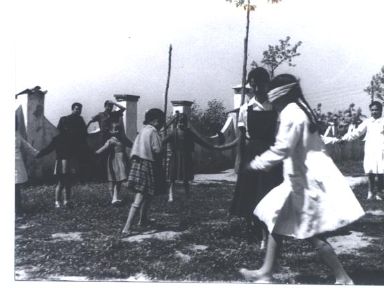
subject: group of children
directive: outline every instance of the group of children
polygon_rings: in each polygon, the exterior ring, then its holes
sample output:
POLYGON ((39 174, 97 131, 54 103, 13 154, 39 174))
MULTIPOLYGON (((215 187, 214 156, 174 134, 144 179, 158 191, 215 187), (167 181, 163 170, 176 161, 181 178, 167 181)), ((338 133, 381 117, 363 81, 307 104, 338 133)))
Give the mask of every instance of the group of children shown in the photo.
MULTIPOLYGON (((127 181, 128 188, 135 193, 134 200, 130 208, 127 221, 122 233, 127 234, 131 233, 131 228, 136 212, 140 211, 138 224, 144 226, 150 223, 147 214, 153 196, 166 193, 166 181, 163 166, 163 154, 167 143, 171 143, 173 151, 182 150, 186 146, 177 144, 182 137, 171 134, 165 138, 161 137, 159 132, 165 122, 165 115, 160 109, 154 108, 146 112, 143 127, 136 137, 131 149, 129 162, 126 152, 127 144, 125 134, 122 129, 119 117, 115 117, 103 123, 103 136, 104 142, 102 146, 94 152, 95 155, 106 154, 106 163, 107 179, 110 183, 112 204, 117 206, 121 203, 120 192, 123 182, 127 181)), ((89 152, 80 143, 84 142, 78 138, 83 138, 82 133, 75 133, 70 120, 75 119, 85 125, 77 125, 76 130, 86 131, 86 126, 81 116, 82 107, 80 103, 73 103, 71 114, 60 119, 58 127, 58 133, 47 146, 39 151, 35 149, 16 131, 16 210, 18 214, 21 208, 20 184, 27 181, 27 175, 20 147, 26 147, 36 158, 40 158, 54 151, 56 155, 54 174, 57 180, 55 191, 55 208, 68 207, 70 203, 72 176, 78 172, 80 154, 89 152)), ((171 186, 170 190, 173 191, 175 180, 182 180, 187 182, 193 179, 193 173, 190 165, 181 164, 189 169, 188 173, 179 167, 173 167, 178 162, 192 162, 192 150, 188 149, 185 153, 177 153, 178 156, 172 157, 171 171, 173 171, 170 176, 171 186)), ((189 135, 195 135, 191 139, 197 139, 196 134, 186 132, 186 116, 178 115, 174 120, 176 126, 189 135)), ((106 109, 110 106, 112 102, 105 102, 106 109)), ((186 195, 190 195, 186 183, 186 195)), ((110 118, 106 115, 105 119, 110 118)))
MULTIPOLYGON (((316 114, 311 110, 302 93, 299 82, 293 75, 285 74, 279 75, 270 81, 268 73, 260 67, 250 72, 248 79, 254 93, 250 101, 240 108, 239 123, 241 135, 236 141, 246 141, 246 149, 242 152, 240 168, 233 201, 230 210, 232 214, 246 218, 249 225, 260 231, 263 239, 262 243, 267 246, 265 260, 260 270, 241 269, 240 273, 248 280, 270 282, 276 266, 276 261, 284 236, 309 240, 335 275, 337 284, 353 284, 352 280, 345 271, 330 245, 325 239, 324 233, 332 231, 351 223, 365 214, 345 179, 325 151, 324 140, 320 135, 316 114), (339 206, 340 201, 347 204, 339 206)), ((139 213, 139 225, 149 225, 148 210, 154 196, 165 193, 165 178, 162 157, 167 142, 171 142, 172 151, 170 177, 170 201, 172 201, 175 180, 183 180, 187 197, 189 193, 189 181, 194 178, 189 166, 192 162, 193 142, 198 143, 209 148, 226 149, 234 145, 215 146, 208 143, 187 127, 187 117, 178 114, 175 129, 166 137, 161 137, 160 132, 165 123, 165 114, 159 109, 154 108, 146 112, 143 127, 135 138, 131 151, 129 165, 120 124, 116 121, 110 123, 109 136, 102 147, 94 152, 98 154, 108 151, 107 163, 108 179, 111 183, 112 204, 117 204, 121 202, 119 194, 123 181, 127 181, 128 187, 135 194, 122 234, 127 235, 131 234, 135 216, 139 213)), ((58 176, 58 184, 56 190, 56 206, 60 206, 61 192, 64 188, 63 206, 68 205, 70 197, 70 173, 75 166, 72 161, 75 142, 69 136, 64 123, 59 135, 53 139, 52 143, 37 153, 37 158, 55 150, 57 155, 54 174, 58 176)), ((383 135, 384 127, 381 116, 382 106, 374 101, 371 105, 372 118, 352 133, 346 135, 341 139, 333 139, 332 143, 352 140, 366 133, 366 146, 374 146, 373 142, 383 135)), ((382 145, 374 156, 366 152, 364 166, 370 178, 370 198, 379 198, 374 192, 372 181, 378 173, 381 183, 384 167, 383 162, 373 161, 379 156, 383 157, 382 145)), ((20 147, 23 142, 20 137, 16 137, 16 147, 20 147)))

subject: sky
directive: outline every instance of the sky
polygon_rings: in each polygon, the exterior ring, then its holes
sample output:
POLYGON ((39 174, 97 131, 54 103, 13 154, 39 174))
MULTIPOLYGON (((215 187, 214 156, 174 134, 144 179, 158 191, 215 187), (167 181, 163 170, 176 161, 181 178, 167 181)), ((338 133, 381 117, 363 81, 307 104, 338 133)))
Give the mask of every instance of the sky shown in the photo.
MULTIPOLYGON (((14 47, 15 93, 38 85, 48 92, 46 96, 45 115, 55 126, 61 116, 70 113, 70 105, 75 101, 83 103, 83 116, 87 122, 92 115, 103 110, 103 102, 108 99, 113 100, 113 94, 131 94, 140 96, 138 107, 138 122, 142 122, 145 110, 155 107, 163 109, 168 63, 169 44, 173 45, 169 100, 191 100, 205 108, 208 100, 216 98, 222 101, 228 110, 233 109, 233 86, 241 83, 243 58, 243 41, 245 34, 245 13, 244 9, 224 0, 152 0, 142 1, 120 0, 15 0, 14 47)), ((253 60, 260 62, 264 50, 271 44, 277 44, 278 40, 290 35, 292 43, 303 42, 299 49, 301 56, 294 59, 295 67, 283 66, 277 69, 276 74, 287 72, 299 76, 304 93, 312 106, 322 102, 323 111, 335 111, 346 107, 352 102, 367 112, 370 97, 362 90, 368 85, 372 75, 379 72, 384 63, 384 45, 381 22, 384 0, 284 0, 276 5, 264 0, 251 0, 258 7, 251 14, 249 41, 249 63, 253 60)))

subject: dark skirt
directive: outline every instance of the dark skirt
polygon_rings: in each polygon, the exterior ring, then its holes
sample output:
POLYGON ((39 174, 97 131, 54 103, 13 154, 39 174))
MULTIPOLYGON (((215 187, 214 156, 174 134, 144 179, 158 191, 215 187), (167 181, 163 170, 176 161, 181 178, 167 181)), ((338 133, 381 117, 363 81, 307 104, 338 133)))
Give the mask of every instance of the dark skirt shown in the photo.
POLYGON ((55 162, 54 171, 54 175, 66 175, 75 174, 77 173, 79 169, 79 165, 77 160, 75 159, 57 159, 55 162))
POLYGON ((184 181, 191 181, 194 179, 193 166, 192 156, 192 152, 185 151, 176 149, 177 150, 172 151, 171 157, 170 160, 170 165, 169 169, 168 180, 173 181, 177 180, 184 181))
POLYGON ((234 196, 230 209, 230 214, 241 217, 249 218, 253 217, 253 212, 256 206, 267 193, 283 181, 283 171, 282 164, 277 165, 268 171, 243 171, 245 166, 257 155, 259 155, 269 148, 270 144, 265 141, 259 140, 251 140, 246 143, 241 166, 239 172, 236 184, 234 196))

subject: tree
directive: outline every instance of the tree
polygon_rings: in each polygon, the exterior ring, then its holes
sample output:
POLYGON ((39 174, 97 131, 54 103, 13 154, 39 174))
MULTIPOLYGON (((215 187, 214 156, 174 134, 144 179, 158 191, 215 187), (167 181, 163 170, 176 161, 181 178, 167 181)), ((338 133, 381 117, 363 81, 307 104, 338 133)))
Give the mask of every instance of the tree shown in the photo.
MULTIPOLYGON (((284 40, 280 39, 278 45, 268 45, 268 49, 263 52, 263 57, 261 61, 266 67, 269 71, 272 78, 274 75, 274 73, 277 68, 284 63, 286 63, 290 66, 297 66, 292 61, 294 57, 300 56, 301 54, 297 52, 298 48, 302 44, 302 40, 291 46, 290 40, 290 36, 287 36, 284 40)), ((258 67, 257 62, 253 61, 251 64, 252 67, 258 67)))
MULTIPOLYGON (((231 2, 235 2, 236 6, 238 7, 244 5, 244 4, 246 0, 234 0, 236 1, 231 0, 227 0, 225 1, 231 2)), ((283 0, 268 0, 268 2, 275 3, 277 3, 283 0)))
POLYGON ((226 110, 223 104, 223 102, 216 99, 215 99, 208 101, 208 108, 207 108, 202 116, 201 120, 204 125, 204 131, 205 135, 213 135, 220 131, 222 127, 225 123, 227 116, 225 110, 226 110))
MULTIPOLYGON (((256 5, 251 5, 251 1, 249 0, 234 0, 237 7, 242 6, 247 11, 246 16, 246 34, 244 40, 244 54, 243 58, 242 81, 242 86, 241 105, 243 105, 245 98, 245 93, 246 79, 247 71, 246 66, 247 68, 248 54, 248 42, 249 30, 250 16, 250 12, 256 9, 256 5), (247 1, 246 5, 245 1, 247 1)), ((244 150, 245 136, 244 134, 240 134, 240 141, 238 141, 237 150, 237 155, 241 155, 243 150, 244 150)), ((240 166, 241 157, 237 157, 235 165, 236 172, 240 166)), ((277 3, 283 0, 268 0, 268 2, 277 3)), ((233 0, 225 0, 231 2, 233 0)))
POLYGON ((225 108, 222 101, 215 99, 208 101, 208 105, 207 109, 203 111, 198 104, 194 103, 191 108, 191 112, 190 119, 191 124, 197 131, 203 135, 207 136, 211 136, 216 134, 222 127, 225 123, 227 117, 225 108))
POLYGON ((201 121, 203 114, 203 112, 200 107, 196 102, 194 102, 191 107, 191 112, 189 120, 191 125, 200 132, 201 131, 202 131, 204 125, 201 121))
POLYGON ((384 65, 381 69, 381 72, 377 73, 378 74, 373 75, 369 86, 367 86, 364 90, 364 92, 368 93, 371 97, 371 103, 376 98, 382 100, 384 100, 384 65))

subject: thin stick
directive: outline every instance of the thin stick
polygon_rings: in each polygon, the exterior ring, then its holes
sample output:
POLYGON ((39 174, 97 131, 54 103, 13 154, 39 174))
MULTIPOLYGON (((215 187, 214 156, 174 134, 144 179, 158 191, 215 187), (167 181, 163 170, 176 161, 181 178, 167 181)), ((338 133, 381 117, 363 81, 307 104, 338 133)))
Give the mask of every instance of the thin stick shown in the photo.
POLYGON ((243 105, 245 101, 245 88, 246 84, 247 68, 248 48, 248 41, 249 29, 249 25, 250 19, 249 21, 250 15, 250 0, 248 0, 247 3, 246 25, 246 34, 244 40, 244 51, 243 62, 242 81, 242 90, 241 101, 241 105, 243 105))
MULTIPOLYGON (((167 113, 168 97, 169 84, 170 80, 171 66, 172 50, 172 46, 170 43, 169 50, 168 65, 168 69, 167 80, 165 93, 164 98, 164 111, 165 117, 167 117, 167 113)), ((167 130, 165 129, 164 133, 167 134, 167 130)))
MULTIPOLYGON (((250 0, 248 0, 247 2, 246 27, 246 34, 244 40, 244 52, 243 61, 242 82, 242 87, 241 102, 240 106, 244 105, 245 99, 245 91, 246 81, 247 71, 248 41, 249 29, 250 7, 250 0)), ((240 133, 236 151, 236 157, 235 170, 240 171, 240 167, 242 167, 243 154, 245 143, 245 135, 242 134, 244 133, 240 133)))

